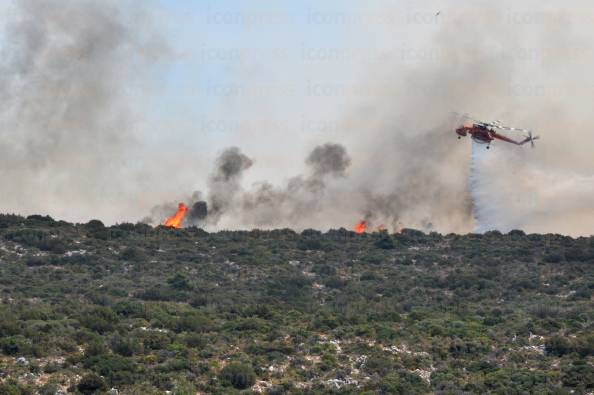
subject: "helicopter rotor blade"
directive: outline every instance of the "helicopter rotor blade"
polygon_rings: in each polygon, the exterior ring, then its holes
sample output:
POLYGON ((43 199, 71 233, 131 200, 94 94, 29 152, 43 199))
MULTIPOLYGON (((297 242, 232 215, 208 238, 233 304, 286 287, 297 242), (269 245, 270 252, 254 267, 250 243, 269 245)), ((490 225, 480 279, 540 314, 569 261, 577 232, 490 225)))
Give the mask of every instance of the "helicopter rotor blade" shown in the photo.
POLYGON ((478 123, 482 123, 482 121, 480 121, 469 116, 468 114, 464 113, 464 114, 456 112, 453 112, 451 113, 459 117, 464 118, 471 121, 478 123))
POLYGON ((531 134, 531 131, 527 129, 510 127, 504 126, 498 126, 498 128, 505 130, 511 131, 515 131, 527 133, 531 134))

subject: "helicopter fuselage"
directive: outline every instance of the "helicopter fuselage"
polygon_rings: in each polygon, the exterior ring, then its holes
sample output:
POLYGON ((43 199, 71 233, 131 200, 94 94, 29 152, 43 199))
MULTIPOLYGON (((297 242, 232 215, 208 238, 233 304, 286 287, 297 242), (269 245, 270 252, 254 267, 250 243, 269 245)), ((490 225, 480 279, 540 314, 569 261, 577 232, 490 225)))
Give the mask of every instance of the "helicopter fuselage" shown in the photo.
POLYGON ((481 125, 464 125, 455 130, 458 135, 458 138, 464 137, 470 135, 472 139, 476 142, 480 144, 489 144, 496 138, 493 136, 494 132, 493 131, 481 125))
MULTIPOLYGON (((486 126, 481 124, 474 124, 470 125, 464 125, 456 129, 457 134, 459 139, 468 135, 477 143, 482 144, 487 144, 487 148, 489 148, 492 141, 496 139, 517 145, 522 145, 530 141, 532 141, 532 137, 528 137, 521 141, 517 141, 498 133, 486 126)), ((533 138, 537 139, 538 137, 533 138)))

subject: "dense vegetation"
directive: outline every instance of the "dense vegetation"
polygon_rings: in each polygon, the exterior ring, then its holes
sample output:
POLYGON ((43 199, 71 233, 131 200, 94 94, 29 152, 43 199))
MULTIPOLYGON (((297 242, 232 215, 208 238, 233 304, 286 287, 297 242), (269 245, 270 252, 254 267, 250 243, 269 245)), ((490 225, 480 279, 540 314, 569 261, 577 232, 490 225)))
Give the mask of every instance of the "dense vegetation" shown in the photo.
POLYGON ((258 392, 272 394, 423 394, 427 393, 582 394, 594 391, 594 237, 575 239, 559 235, 527 235, 522 232, 453 235, 425 234, 411 229, 392 236, 384 232, 360 235, 342 229, 325 233, 309 230, 299 233, 288 230, 208 233, 196 228, 179 230, 126 223, 109 227, 96 220, 76 225, 41 216, 0 215, 0 394, 112 393, 139 394, 225 394, 258 392))

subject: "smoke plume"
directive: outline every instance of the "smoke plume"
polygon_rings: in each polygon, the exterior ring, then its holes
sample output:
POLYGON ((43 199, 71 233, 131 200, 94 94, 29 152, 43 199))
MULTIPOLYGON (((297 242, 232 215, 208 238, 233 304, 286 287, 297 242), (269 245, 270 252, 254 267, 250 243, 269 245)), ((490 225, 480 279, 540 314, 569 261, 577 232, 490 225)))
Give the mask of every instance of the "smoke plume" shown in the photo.
POLYGON ((592 203, 594 196, 594 177, 581 175, 575 172, 557 169, 544 169, 533 163, 525 162, 526 158, 519 159, 515 157, 518 153, 498 151, 494 153, 486 152, 483 146, 473 145, 472 154, 471 182, 470 187, 475 208, 476 232, 482 232, 493 230, 508 231, 514 229, 522 229, 528 232, 546 232, 577 235, 587 235, 592 233, 592 224, 589 219, 594 217, 594 207, 592 203), (497 177, 502 171, 509 177, 497 177))
POLYGON ((269 228, 280 227, 302 228, 321 225, 329 211, 326 206, 330 197, 338 195, 336 188, 336 180, 346 180, 346 172, 352 161, 343 145, 332 143, 327 143, 315 147, 304 160, 307 170, 306 174, 293 176, 289 178, 284 186, 276 187, 266 181, 258 183, 244 194, 238 207, 239 211, 234 214, 243 222, 253 226, 269 228))
POLYGON ((139 13, 133 13, 109 3, 84 0, 19 0, 5 27, 4 44, 0 48, 0 166, 3 170, 0 174, 2 210, 28 213, 47 212, 65 219, 92 218, 113 218, 124 213, 129 207, 109 203, 131 188, 127 160, 135 143, 132 132, 133 116, 128 103, 137 76, 162 50, 158 41, 145 33, 146 19, 139 13))
POLYGON ((225 149, 216 160, 216 167, 214 172, 211 176, 209 182, 210 221, 216 223, 222 214, 230 208, 234 203, 236 195, 241 191, 241 186, 240 182, 244 171, 248 169, 253 165, 253 161, 245 155, 236 147, 225 149))
POLYGON ((344 176, 346 169, 350 166, 351 162, 344 147, 338 144, 327 143, 323 145, 316 147, 309 155, 306 160, 306 164, 310 167, 315 177, 322 178, 327 175, 344 176))
POLYGON ((188 217, 189 221, 194 225, 198 225, 207 218, 208 212, 208 207, 207 202, 200 200, 193 203, 190 210, 188 217))

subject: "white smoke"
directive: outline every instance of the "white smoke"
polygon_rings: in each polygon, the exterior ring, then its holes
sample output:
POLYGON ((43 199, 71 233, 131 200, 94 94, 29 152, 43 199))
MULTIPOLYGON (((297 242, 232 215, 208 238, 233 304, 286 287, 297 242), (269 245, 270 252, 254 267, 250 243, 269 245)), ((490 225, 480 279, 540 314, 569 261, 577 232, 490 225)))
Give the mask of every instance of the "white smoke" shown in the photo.
POLYGON ((475 231, 480 233, 491 230, 506 232, 516 228, 529 232, 566 234, 575 236, 593 234, 592 220, 594 216, 594 177, 572 172, 544 168, 534 161, 535 150, 499 144, 488 150, 482 145, 473 142, 470 166, 469 185, 471 192, 475 222, 475 231))
POLYGON ((140 11, 108 1, 80 0, 18 0, 7 17, 0 19, 0 155, 1 210, 25 214, 42 213, 68 220, 99 218, 108 222, 125 217, 136 205, 142 194, 132 158, 138 142, 134 133, 135 115, 133 109, 135 88, 157 58, 168 51, 154 35, 150 22, 140 11))

